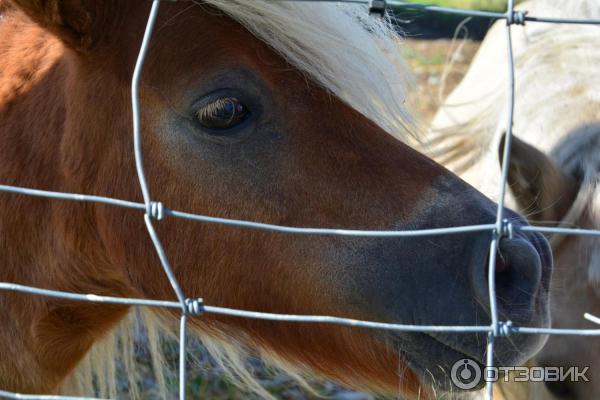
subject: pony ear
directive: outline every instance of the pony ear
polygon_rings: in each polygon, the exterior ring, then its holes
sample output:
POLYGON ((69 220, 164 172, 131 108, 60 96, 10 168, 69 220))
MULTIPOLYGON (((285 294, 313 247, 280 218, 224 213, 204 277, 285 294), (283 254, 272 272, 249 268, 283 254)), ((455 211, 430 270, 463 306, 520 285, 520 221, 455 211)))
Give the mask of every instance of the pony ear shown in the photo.
MULTIPOLYGON (((508 174, 508 184, 516 199, 520 212, 524 213, 530 221, 552 221, 558 223, 565 215, 572 205, 577 193, 577 182, 561 170, 559 166, 546 155, 534 147, 513 136, 508 174)), ((500 140, 499 150, 500 160, 502 160, 505 140, 505 133, 500 140)))
POLYGON ((113 32, 123 8, 128 7, 135 1, 127 0, 12 0, 15 6, 21 10, 39 26, 49 31, 70 47, 76 50, 84 50, 89 49, 102 42, 107 40, 113 32))

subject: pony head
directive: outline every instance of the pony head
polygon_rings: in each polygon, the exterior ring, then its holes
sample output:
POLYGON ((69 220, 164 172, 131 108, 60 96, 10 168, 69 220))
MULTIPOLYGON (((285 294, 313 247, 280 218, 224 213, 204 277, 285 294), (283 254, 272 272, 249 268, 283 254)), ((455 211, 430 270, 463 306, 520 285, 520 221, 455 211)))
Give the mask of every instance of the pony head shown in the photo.
MULTIPOLYGON (((203 2, 166 2, 161 7, 141 79, 143 152, 151 193, 168 208, 215 216, 294 226, 396 230, 494 223, 497 206, 444 168, 409 147, 411 123, 404 101, 408 73, 398 54, 396 33, 385 21, 366 18, 361 7, 274 1, 210 0, 203 2)), ((434 237, 391 238, 296 236, 167 218, 156 224, 177 278, 188 297, 202 297, 208 305, 278 313, 332 315, 396 323, 434 325, 484 325, 490 323, 487 270, 491 233, 466 233, 434 237)), ((130 80, 151 4, 146 1, 21 1, 15 1, 0 29, 16 32, 0 49, 3 60, 24 74, 0 75, 2 80, 17 79, 18 93, 2 104, 18 104, 0 125, 8 149, 21 149, 0 169, 3 180, 140 201, 131 143, 130 80)), ((365 390, 429 396, 433 388, 451 389, 448 373, 455 362, 468 357, 484 364, 486 335, 373 331, 328 325, 281 323, 206 314, 192 321, 195 333, 257 351, 290 370, 317 374, 365 390)), ((5 265, 37 266, 12 278, 21 283, 81 292, 165 299, 174 298, 138 212, 105 206, 25 200, 9 198, 1 209, 19 209, 18 219, 0 213, 0 221, 18 236, 43 238, 26 251, 2 253, 12 257, 5 265), (39 225, 27 207, 48 212, 53 223, 39 225)), ((36 299, 36 312, 27 314, 14 298, 7 308, 31 333, 22 340, 34 353, 0 360, 15 371, 14 358, 30 361, 30 373, 0 381, 19 390, 54 391, 94 343, 123 318, 126 308, 76 304, 62 300, 36 299)), ((525 325, 548 325, 547 294, 551 266, 549 247, 541 235, 518 233, 512 240, 501 240, 497 279, 500 317, 525 325)), ((498 364, 514 365, 532 356, 545 341, 536 335, 497 339, 494 358, 498 364)), ((506 211, 517 227, 525 223, 519 216, 506 211)), ((17 324, 5 330, 19 333, 17 324)))

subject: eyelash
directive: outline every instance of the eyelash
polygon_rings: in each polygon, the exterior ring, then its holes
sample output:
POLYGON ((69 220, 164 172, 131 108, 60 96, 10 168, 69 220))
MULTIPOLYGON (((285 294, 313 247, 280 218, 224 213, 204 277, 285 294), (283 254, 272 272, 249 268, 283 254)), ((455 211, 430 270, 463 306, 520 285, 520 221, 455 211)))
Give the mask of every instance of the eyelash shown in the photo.
POLYGON ((196 111, 195 116, 198 121, 204 128, 223 131, 231 129, 241 124, 251 116, 251 112, 247 106, 236 97, 232 96, 218 98, 203 105, 200 109, 196 111))
POLYGON ((228 101, 230 101, 229 98, 219 98, 213 102, 205 105, 197 111, 196 116, 199 119, 212 116, 214 112, 218 111, 218 108, 223 106, 227 104, 228 101))

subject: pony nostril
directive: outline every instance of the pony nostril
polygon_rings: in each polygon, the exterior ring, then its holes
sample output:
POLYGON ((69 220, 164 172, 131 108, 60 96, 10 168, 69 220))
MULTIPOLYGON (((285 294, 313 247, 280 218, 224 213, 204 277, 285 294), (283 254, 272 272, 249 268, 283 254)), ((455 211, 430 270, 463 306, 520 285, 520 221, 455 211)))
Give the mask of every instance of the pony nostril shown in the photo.
POLYGON ((490 257, 495 256, 495 290, 500 312, 507 318, 515 322, 528 323, 535 306, 537 296, 542 280, 542 263, 540 255, 533 244, 525 238, 517 237, 513 239, 502 239, 495 254, 488 254, 485 266, 481 269, 486 272, 481 285, 477 292, 482 300, 489 302, 488 278, 490 257))
MULTIPOLYGON (((496 258, 495 265, 495 275, 496 279, 502 278, 499 276, 509 272, 509 264, 507 259, 498 251, 496 251, 495 258, 496 258)), ((486 277, 490 275, 488 275, 489 270, 490 254, 488 254, 485 263, 485 267, 486 277)))
MULTIPOLYGON (((495 270, 494 276, 496 295, 501 296, 506 300, 508 300, 505 296, 510 291, 511 285, 514 285, 514 280, 519 279, 516 275, 519 271, 515 271, 513 266, 511 266, 510 259, 507 254, 502 254, 500 247, 495 253, 495 270)), ((486 287, 489 279, 490 257, 490 253, 486 259, 485 269, 486 287)))
MULTIPOLYGON (((496 277, 504 272, 508 270, 509 266, 506 259, 503 257, 501 253, 497 252, 496 251, 495 273, 496 277)), ((488 262, 488 266, 489 268, 489 264, 488 262)))

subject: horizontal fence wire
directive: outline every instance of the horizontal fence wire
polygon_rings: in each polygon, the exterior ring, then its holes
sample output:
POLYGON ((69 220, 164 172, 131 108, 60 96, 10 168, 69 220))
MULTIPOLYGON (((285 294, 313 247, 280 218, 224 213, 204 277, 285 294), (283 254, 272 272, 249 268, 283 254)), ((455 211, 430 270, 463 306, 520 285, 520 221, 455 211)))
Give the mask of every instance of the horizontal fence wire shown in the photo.
MULTIPOLYGON (((411 325, 360 320, 332 316, 279 314, 219 307, 204 304, 201 298, 189 298, 185 296, 173 273, 161 242, 154 228, 153 221, 168 217, 186 219, 211 224, 215 224, 287 234, 370 237, 418 237, 478 232, 488 232, 491 237, 490 250, 495 253, 499 240, 516 230, 565 235, 600 236, 600 230, 593 230, 556 227, 532 226, 516 227, 504 219, 503 209, 510 155, 515 99, 515 71, 511 32, 512 25, 523 25, 528 22, 563 24, 600 25, 600 19, 577 19, 530 16, 526 11, 514 9, 514 0, 509 0, 505 13, 461 9, 390 0, 385 1, 371 0, 273 0, 269 1, 326 2, 361 4, 368 6, 369 12, 383 15, 388 9, 394 8, 506 20, 507 54, 509 62, 509 83, 508 116, 499 201, 495 223, 489 224, 415 230, 370 230, 293 227, 242 220, 215 217, 168 209, 160 202, 153 200, 146 178, 142 155, 139 98, 139 81, 161 0, 153 0, 151 9, 132 78, 131 93, 133 120, 133 137, 136 168, 144 203, 100 196, 60 192, 0 184, 0 192, 59 200, 97 203, 143 211, 145 223, 163 269, 177 297, 176 301, 116 297, 66 292, 0 281, 0 290, 102 304, 117 304, 136 306, 181 309, 179 360, 179 399, 186 399, 186 329, 188 316, 196 316, 204 313, 273 321, 307 323, 325 323, 371 329, 412 332, 487 333, 488 337, 486 367, 493 367, 494 341, 496 337, 518 334, 543 335, 600 336, 600 329, 561 329, 515 326, 509 321, 499 321, 497 312, 495 282, 495 257, 490 257, 488 269, 489 297, 492 320, 490 325, 474 326, 411 325)), ((28 394, 22 394, 0 390, 0 397, 12 399, 97 399, 80 397, 28 394)), ((492 383, 489 379, 486 383, 486 399, 493 399, 492 383)), ((600 318, 586 313, 585 318, 592 322, 600 325, 600 318)))

